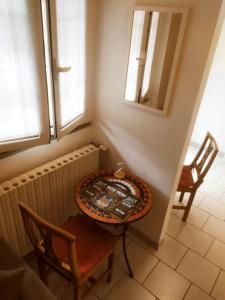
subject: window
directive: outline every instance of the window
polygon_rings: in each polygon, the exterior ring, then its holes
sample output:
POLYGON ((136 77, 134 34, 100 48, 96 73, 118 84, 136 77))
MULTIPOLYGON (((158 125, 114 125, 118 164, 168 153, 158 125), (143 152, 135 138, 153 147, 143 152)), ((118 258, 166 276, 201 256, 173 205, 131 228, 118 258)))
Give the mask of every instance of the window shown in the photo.
POLYGON ((0 151, 3 152, 48 143, 50 139, 50 134, 54 135, 59 139, 79 125, 88 121, 86 97, 86 20, 86 0, 51 0, 34 0, 30 1, 24 0, 2 0, 0 6, 0 57, 1 61, 0 66, 0 151))

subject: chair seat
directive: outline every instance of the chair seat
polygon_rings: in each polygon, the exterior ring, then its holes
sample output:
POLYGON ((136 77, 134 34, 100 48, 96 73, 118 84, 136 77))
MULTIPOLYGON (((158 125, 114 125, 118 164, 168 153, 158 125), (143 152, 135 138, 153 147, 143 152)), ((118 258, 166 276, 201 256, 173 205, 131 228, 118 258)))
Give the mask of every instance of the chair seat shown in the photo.
POLYGON ((194 185, 195 184, 194 181, 192 173, 192 168, 189 166, 183 166, 183 167, 180 179, 178 186, 178 191, 181 190, 188 188, 192 188, 194 185))
MULTIPOLYGON (((63 229, 76 236, 76 245, 78 265, 79 270, 82 276, 84 276, 97 266, 100 261, 109 253, 110 253, 118 240, 118 238, 103 228, 98 225, 91 219, 83 215, 79 214, 73 217, 70 217, 62 227, 63 229)), ((57 256, 61 261, 65 263, 69 263, 68 259, 67 248, 65 241, 60 238, 55 236, 53 239, 53 245, 56 252, 57 256)))

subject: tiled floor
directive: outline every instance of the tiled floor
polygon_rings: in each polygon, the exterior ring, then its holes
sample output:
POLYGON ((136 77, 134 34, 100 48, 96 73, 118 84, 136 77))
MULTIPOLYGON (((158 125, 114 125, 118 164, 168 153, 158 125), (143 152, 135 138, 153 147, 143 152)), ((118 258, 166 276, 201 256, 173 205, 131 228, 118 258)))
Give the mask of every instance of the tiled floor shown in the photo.
MULTIPOLYGON (((172 211, 165 239, 157 251, 153 249, 146 244, 131 235, 127 243, 128 255, 135 274, 135 279, 130 279, 127 274, 127 269, 124 263, 121 246, 118 247, 115 263, 116 263, 113 281, 109 286, 105 279, 86 300, 150 300, 154 299, 169 300, 177 300, 181 299, 190 300, 208 300, 212 299, 225 300, 225 159, 218 156, 205 181, 196 196, 188 219, 185 225, 181 220, 182 215, 180 211, 172 211)), ((50 274, 50 287, 59 300, 65 299, 69 300, 73 299, 72 294, 72 286, 55 274, 50 274)), ((187 162, 194 155, 196 150, 191 147, 187 157, 187 162)))

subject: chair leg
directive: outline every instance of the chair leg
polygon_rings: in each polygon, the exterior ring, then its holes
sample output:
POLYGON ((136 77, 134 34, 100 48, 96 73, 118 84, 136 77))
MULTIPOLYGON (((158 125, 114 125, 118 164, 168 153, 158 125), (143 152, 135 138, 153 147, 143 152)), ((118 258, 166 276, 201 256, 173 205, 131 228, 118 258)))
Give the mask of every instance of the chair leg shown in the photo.
POLYGON ((74 286, 74 300, 79 300, 83 299, 81 298, 82 296, 82 292, 81 288, 74 286))
POLYGON ((113 252, 109 257, 108 260, 108 268, 110 272, 108 275, 107 281, 109 282, 107 283, 111 283, 112 279, 113 271, 114 254, 113 252))
POLYGON ((185 192, 181 192, 179 199, 179 202, 182 202, 184 197, 185 192))
POLYGON ((186 221, 188 216, 193 202, 196 192, 197 191, 193 191, 190 195, 186 208, 183 215, 182 220, 184 222, 186 221))
POLYGON ((48 285, 48 283, 47 276, 45 263, 43 262, 41 258, 38 258, 38 266, 40 278, 47 287, 48 285))

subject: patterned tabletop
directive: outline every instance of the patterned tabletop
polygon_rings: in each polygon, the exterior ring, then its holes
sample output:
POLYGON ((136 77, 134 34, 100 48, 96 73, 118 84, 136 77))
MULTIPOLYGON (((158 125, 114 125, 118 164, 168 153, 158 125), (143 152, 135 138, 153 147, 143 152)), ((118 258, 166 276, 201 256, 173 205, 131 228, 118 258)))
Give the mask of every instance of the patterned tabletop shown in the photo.
POLYGON ((103 171, 98 171, 88 175, 78 182, 75 189, 75 201, 80 210, 84 213, 97 221, 110 224, 130 223, 139 219, 146 215, 150 210, 152 206, 152 193, 148 184, 138 177, 128 172, 126 174, 125 179, 118 179, 114 176, 114 172, 102 170, 103 171), (122 213, 125 215, 121 217, 122 213))

